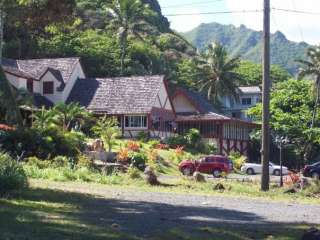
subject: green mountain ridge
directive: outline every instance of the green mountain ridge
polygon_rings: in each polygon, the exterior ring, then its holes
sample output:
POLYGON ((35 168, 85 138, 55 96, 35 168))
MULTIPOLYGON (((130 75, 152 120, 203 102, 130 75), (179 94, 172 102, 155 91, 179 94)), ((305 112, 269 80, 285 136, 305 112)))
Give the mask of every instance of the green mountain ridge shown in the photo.
MULTIPOLYGON (((257 63, 261 63, 262 55, 262 32, 250 29, 243 25, 236 27, 232 25, 225 25, 217 23, 200 24, 198 27, 188 32, 181 33, 186 39, 196 46, 199 50, 203 50, 210 43, 217 41, 224 45, 228 50, 232 57, 239 56, 243 59, 252 61, 257 63)), ((299 71, 299 64, 295 61, 298 59, 306 59, 306 49, 312 46, 304 42, 295 42, 288 40, 282 32, 278 31, 271 35, 271 60, 272 64, 276 64, 281 66, 294 75, 299 71)))

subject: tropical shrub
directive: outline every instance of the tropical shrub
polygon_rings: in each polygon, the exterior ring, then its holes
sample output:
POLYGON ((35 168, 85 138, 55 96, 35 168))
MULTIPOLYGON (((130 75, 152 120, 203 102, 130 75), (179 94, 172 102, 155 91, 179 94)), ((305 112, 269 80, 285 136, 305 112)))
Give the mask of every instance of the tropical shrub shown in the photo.
POLYGON ((178 136, 174 136, 167 138, 166 142, 171 148, 175 148, 179 146, 185 146, 189 143, 188 142, 185 137, 181 135, 176 135, 178 136))
POLYGON ((94 164, 92 160, 93 159, 88 158, 86 155, 82 154, 81 153, 78 157, 77 162, 77 167, 85 167, 89 169, 94 169, 94 164))
POLYGON ((150 140, 148 143, 148 145, 152 148, 156 148, 159 143, 160 145, 160 141, 156 140, 150 140))
POLYGON ((132 141, 128 141, 126 145, 128 146, 126 147, 130 150, 128 151, 138 152, 140 149, 140 144, 138 142, 132 141))
POLYGON ((127 176, 131 179, 139 179, 141 178, 140 171, 140 170, 133 166, 130 166, 127 171, 127 176))
POLYGON ((186 139, 188 147, 190 148, 194 148, 195 146, 199 145, 200 142, 202 138, 200 133, 198 129, 193 129, 195 128, 191 129, 185 134, 184 138, 186 139))
POLYGON ((110 118, 105 117, 100 119, 99 120, 96 125, 96 126, 93 127, 93 131, 101 138, 106 146, 108 146, 108 152, 111 152, 113 147, 116 143, 116 139, 120 136, 120 131, 118 126, 118 122, 117 118, 114 117, 110 118))
POLYGON ((240 170, 242 165, 246 163, 247 159, 247 157, 242 155, 238 152, 233 152, 229 155, 229 159, 232 161, 234 169, 239 170, 240 170))
POLYGON ((27 187, 28 184, 26 175, 21 165, 7 154, 3 153, 0 153, 0 196, 6 194, 10 193, 12 191, 16 190, 20 190, 26 187, 27 187))
POLYGON ((129 150, 127 148, 124 148, 120 149, 120 150, 117 155, 117 161, 122 162, 128 162, 129 158, 129 150))
POLYGON ((56 156, 52 161, 52 166, 55 167, 68 167, 70 163, 70 159, 68 157, 64 156, 56 156))
POLYGON ((51 162, 48 160, 43 160, 36 157, 30 157, 26 159, 25 160, 27 165, 32 166, 34 166, 40 169, 50 168, 49 167, 51 166, 51 162))
POLYGON ((147 155, 145 153, 139 152, 132 152, 132 154, 130 154, 131 164, 133 166, 139 169, 140 170, 144 170, 146 163, 148 159, 147 155))
POLYGON ((137 136, 137 139, 142 142, 147 142, 149 138, 149 136, 148 132, 142 131, 140 131, 137 136))

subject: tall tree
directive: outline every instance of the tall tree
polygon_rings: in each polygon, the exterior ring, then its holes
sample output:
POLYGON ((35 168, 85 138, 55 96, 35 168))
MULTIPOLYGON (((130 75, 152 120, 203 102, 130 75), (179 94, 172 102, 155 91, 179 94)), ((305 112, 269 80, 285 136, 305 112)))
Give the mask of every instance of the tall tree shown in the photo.
POLYGON ((219 103, 219 98, 223 96, 233 96, 237 99, 236 87, 242 76, 235 71, 238 67, 240 63, 240 58, 229 58, 227 51, 221 44, 217 43, 208 45, 208 50, 202 56, 204 61, 203 70, 206 76, 200 81, 200 91, 206 91, 207 96, 208 100, 210 100, 216 103, 219 103))
POLYGON ((127 53, 128 41, 128 37, 131 35, 141 40, 144 40, 143 34, 151 30, 151 26, 148 22, 148 18, 154 13, 150 9, 147 4, 142 4, 140 0, 113 0, 111 4, 107 4, 107 10, 111 18, 111 25, 117 28, 118 32, 121 51, 121 75, 123 75, 125 66, 125 60, 127 53))
POLYGON ((320 97, 320 46, 316 46, 318 47, 313 47, 308 49, 307 54, 310 60, 299 60, 298 62, 302 64, 303 66, 299 73, 299 78, 301 79, 306 76, 310 76, 314 77, 314 81, 315 101, 313 111, 311 126, 312 129, 314 127, 317 113, 317 109, 319 105, 320 97))

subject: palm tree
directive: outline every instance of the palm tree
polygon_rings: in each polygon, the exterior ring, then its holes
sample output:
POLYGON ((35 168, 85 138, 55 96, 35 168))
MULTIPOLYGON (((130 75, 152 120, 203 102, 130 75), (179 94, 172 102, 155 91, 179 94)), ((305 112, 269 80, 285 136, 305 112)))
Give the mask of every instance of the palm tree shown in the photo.
POLYGON ((33 120, 33 126, 40 129, 44 129, 53 124, 56 122, 56 114, 55 112, 51 110, 46 110, 43 106, 42 109, 39 111, 34 112, 32 116, 33 120))
POLYGON ((213 101, 215 103, 219 103, 219 98, 223 96, 232 96, 237 98, 237 94, 236 90, 237 84, 241 77, 235 70, 239 65, 240 61, 239 57, 233 58, 229 58, 227 51, 221 44, 215 43, 208 46, 208 51, 202 54, 202 60, 203 64, 202 69, 205 74, 205 78, 199 81, 200 88, 199 89, 201 92, 205 91, 207 96, 208 100, 213 101))
POLYGON ((78 121, 80 121, 84 118, 88 116, 90 114, 84 109, 86 108, 82 107, 77 103, 72 103, 68 104, 62 103, 58 103, 53 109, 57 117, 57 124, 62 126, 62 129, 65 131, 69 130, 72 126, 72 124, 78 121))
POLYGON ((107 4, 107 11, 111 18, 111 25, 117 28, 118 30, 121 52, 121 56, 120 60, 121 66, 121 75, 124 75, 125 59, 127 53, 128 41, 128 37, 131 35, 143 41, 143 34, 151 30, 150 24, 147 22, 148 17, 154 14, 146 4, 142 4, 140 0, 113 0, 111 4, 107 4))
POLYGON ((300 70, 298 78, 301 79, 305 77, 306 76, 310 76, 314 77, 314 88, 316 97, 315 98, 315 103, 314 105, 312 118, 311 127, 312 128, 314 127, 317 113, 317 109, 319 105, 320 97, 320 46, 316 46, 318 47, 312 47, 308 49, 307 54, 310 60, 299 60, 297 61, 303 65, 303 66, 300 70))

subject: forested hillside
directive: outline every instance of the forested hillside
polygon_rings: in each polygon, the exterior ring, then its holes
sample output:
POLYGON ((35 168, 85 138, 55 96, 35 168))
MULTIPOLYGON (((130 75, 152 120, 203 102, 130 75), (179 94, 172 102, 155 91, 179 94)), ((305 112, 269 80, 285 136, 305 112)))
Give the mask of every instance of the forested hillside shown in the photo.
MULTIPOLYGON (((60 0, 55 1, 42 0, 38 1, 32 1, 27 5, 20 5, 10 2, 6 9, 7 15, 5 23, 5 37, 4 56, 12 58, 23 58, 61 57, 80 56, 87 75, 92 76, 117 76, 120 72, 120 63, 119 28, 113 24, 110 12, 106 11, 106 6, 113 1, 89 0, 72 0, 68 1, 60 0)), ((150 26, 142 35, 142 40, 132 35, 128 35, 128 52, 125 59, 126 70, 125 75, 138 74, 165 74, 171 79, 176 79, 177 65, 184 59, 195 54, 195 50, 170 29, 168 20, 161 14, 161 10, 157 0, 144 0, 149 6, 153 13, 147 20, 150 26)))
MULTIPOLYGON (((207 24, 202 24, 189 32, 183 33, 183 35, 199 49, 204 49, 210 42, 217 41, 226 46, 231 56, 241 56, 241 58, 259 63, 261 62, 262 37, 262 33, 257 31, 252 30, 242 25, 239 28, 231 25, 224 25, 216 23, 211 23, 207 24)), ((296 74, 299 67, 296 60, 305 58, 306 49, 311 46, 304 42, 298 43, 290 41, 286 38, 284 34, 279 31, 271 35, 271 60, 273 64, 276 64, 281 66, 288 70, 292 74, 296 74)))

